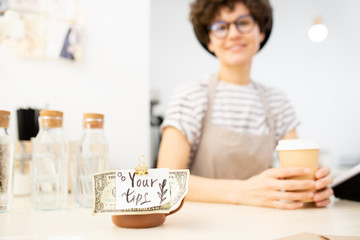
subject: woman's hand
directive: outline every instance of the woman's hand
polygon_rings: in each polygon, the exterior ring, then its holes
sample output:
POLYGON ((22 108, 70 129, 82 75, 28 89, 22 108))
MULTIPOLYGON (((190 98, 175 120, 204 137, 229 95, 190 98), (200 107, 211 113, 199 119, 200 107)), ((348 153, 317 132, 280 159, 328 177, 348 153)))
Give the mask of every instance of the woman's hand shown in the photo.
POLYGON ((266 170, 262 173, 242 182, 244 185, 239 188, 240 190, 235 197, 239 199, 239 203, 244 204, 271 207, 282 209, 294 209, 301 208, 303 205, 302 200, 314 198, 316 202, 317 206, 324 206, 328 204, 330 193, 326 186, 330 183, 328 177, 329 173, 325 170, 319 169, 316 174, 318 180, 316 182, 311 180, 286 180, 286 178, 301 176, 304 176, 310 173, 310 169, 306 168, 273 168, 266 170), (319 192, 315 194, 309 189, 314 188, 315 184, 319 187, 315 189, 323 189, 319 192))
POLYGON ((333 179, 330 174, 330 169, 327 167, 322 167, 316 171, 315 176, 316 181, 315 182, 315 188, 317 191, 314 196, 313 199, 317 207, 323 207, 329 204, 330 203, 330 199, 329 198, 333 195, 333 191, 332 189, 328 187, 333 181, 333 179))

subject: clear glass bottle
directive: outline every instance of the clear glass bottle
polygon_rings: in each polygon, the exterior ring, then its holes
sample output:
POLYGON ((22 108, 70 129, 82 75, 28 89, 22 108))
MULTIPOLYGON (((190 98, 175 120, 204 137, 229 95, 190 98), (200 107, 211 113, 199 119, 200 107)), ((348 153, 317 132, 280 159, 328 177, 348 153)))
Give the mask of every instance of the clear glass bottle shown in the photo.
POLYGON ((33 143, 33 154, 32 203, 34 208, 40 210, 49 210, 62 209, 66 206, 68 191, 68 168, 66 142, 62 128, 63 117, 63 113, 59 111, 44 110, 40 111, 39 123, 40 129, 33 143))
POLYGON ((10 112, 0 110, 0 212, 6 212, 10 210, 12 204, 13 194, 13 166, 14 146, 11 138, 8 132, 9 122, 10 116, 10 112))
POLYGON ((93 203, 92 177, 94 173, 99 172, 106 171, 108 167, 108 144, 104 134, 103 126, 104 124, 104 115, 100 114, 92 113, 84 113, 83 128, 84 128, 82 138, 80 142, 79 156, 78 157, 76 167, 77 176, 76 183, 76 200, 80 207, 91 207, 93 203))

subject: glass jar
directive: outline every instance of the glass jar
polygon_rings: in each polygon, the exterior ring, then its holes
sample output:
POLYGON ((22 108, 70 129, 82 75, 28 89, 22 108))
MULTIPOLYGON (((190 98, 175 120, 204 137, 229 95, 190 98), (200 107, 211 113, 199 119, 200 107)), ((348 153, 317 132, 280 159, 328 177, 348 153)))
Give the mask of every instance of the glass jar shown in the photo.
POLYGON ((14 146, 11 138, 8 131, 9 124, 10 112, 0 110, 0 212, 6 212, 10 210, 12 204, 13 194, 13 164, 14 146))
POLYGON ((83 121, 83 134, 80 142, 79 155, 77 160, 76 169, 77 176, 76 185, 76 200, 80 207, 91 207, 93 203, 92 177, 94 173, 106 171, 108 167, 108 144, 104 134, 103 126, 104 124, 104 115, 93 113, 85 113, 83 121))
POLYGON ((22 141, 16 141, 15 147, 14 160, 14 178, 13 183, 14 185, 13 190, 14 196, 30 196, 31 192, 31 169, 32 147, 32 142, 30 141, 20 140, 22 141))
POLYGON ((35 139, 33 145, 32 190, 32 203, 34 208, 40 210, 49 210, 62 209, 66 206, 68 190, 67 180, 68 170, 66 142, 62 128, 63 118, 63 113, 59 111, 41 110, 39 120, 40 130, 35 139))

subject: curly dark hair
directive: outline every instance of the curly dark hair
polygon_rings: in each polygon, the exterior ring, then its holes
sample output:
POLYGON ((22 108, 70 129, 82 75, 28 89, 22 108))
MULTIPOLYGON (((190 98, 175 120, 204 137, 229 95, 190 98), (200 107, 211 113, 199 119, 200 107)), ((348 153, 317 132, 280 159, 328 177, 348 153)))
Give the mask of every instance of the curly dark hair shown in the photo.
POLYGON ((208 27, 219 13, 219 12, 222 7, 226 7, 233 11, 236 3, 241 2, 249 9, 250 13, 260 27, 260 31, 265 34, 265 39, 260 45, 260 49, 264 46, 267 41, 269 37, 271 32, 273 19, 272 14, 272 8, 268 0, 195 0, 190 6, 191 10, 190 15, 190 20, 193 26, 196 36, 203 47, 212 54, 215 55, 208 50, 207 46, 210 41, 208 27))

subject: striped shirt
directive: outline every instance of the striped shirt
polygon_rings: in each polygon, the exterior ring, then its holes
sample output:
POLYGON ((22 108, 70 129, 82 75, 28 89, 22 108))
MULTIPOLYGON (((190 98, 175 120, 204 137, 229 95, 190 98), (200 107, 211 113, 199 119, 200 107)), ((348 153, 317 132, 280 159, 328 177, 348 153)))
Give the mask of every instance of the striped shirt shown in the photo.
MULTIPOLYGON (((294 110, 286 96, 282 93, 272 88, 269 88, 257 83, 252 83, 245 85, 240 85, 219 81, 217 85, 214 100, 213 110, 210 123, 221 126, 227 129, 243 133, 259 135, 269 133, 269 128, 263 103, 259 95, 257 88, 262 88, 270 113, 273 118, 276 137, 277 141, 282 138, 285 134, 294 129, 299 123, 296 117, 294 110)), ((185 84, 176 88, 169 102, 164 121, 161 126, 161 130, 169 126, 173 127, 181 131, 187 139, 191 145, 191 159, 194 155, 200 142, 201 131, 204 117, 208 107, 208 99, 207 95, 208 87, 211 78, 209 76, 185 84)))

